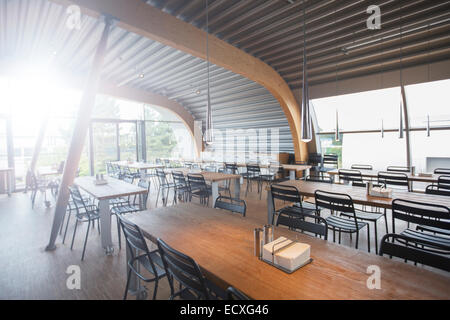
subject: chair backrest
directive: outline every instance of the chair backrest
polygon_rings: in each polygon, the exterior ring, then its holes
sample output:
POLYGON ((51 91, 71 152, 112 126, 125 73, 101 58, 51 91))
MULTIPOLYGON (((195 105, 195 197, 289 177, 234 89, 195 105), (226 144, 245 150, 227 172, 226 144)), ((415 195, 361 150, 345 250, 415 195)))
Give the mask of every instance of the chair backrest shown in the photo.
POLYGON ((351 167, 351 169, 364 170, 373 170, 373 166, 371 165, 357 164, 353 164, 351 167))
MULTIPOLYGON (((302 200, 300 194, 298 190, 295 186, 289 186, 278 184, 272 184, 271 187, 271 193, 273 202, 276 198, 277 199, 294 203, 300 203, 301 205, 302 200)), ((275 210, 275 205, 274 208, 275 210)))
POLYGON ((437 184, 440 189, 445 189, 450 190, 450 175, 442 175, 438 177, 438 181, 437 184))
POLYGON ((150 252, 148 248, 147 244, 140 228, 120 215, 118 215, 120 224, 122 229, 125 236, 126 242, 131 256, 129 262, 135 259, 135 251, 143 252, 148 260, 154 274, 156 275, 157 273, 154 263, 150 255, 150 252))
POLYGON ((228 287, 226 291, 227 293, 227 299, 230 300, 251 300, 249 297, 239 290, 231 286, 229 287, 228 287))
POLYGON ((323 158, 322 160, 322 155, 318 153, 310 153, 309 156, 308 163, 312 165, 318 165, 322 164, 323 158))
POLYGON ((173 179, 174 182, 177 187, 182 187, 187 186, 187 183, 184 175, 183 172, 179 171, 172 171, 172 175, 173 179))
POLYGON ((85 216, 89 218, 91 216, 91 212, 88 207, 77 186, 75 185, 71 185, 73 186, 69 186, 69 192, 72 199, 72 203, 74 204, 78 216, 85 216))
POLYGON ((427 186, 425 192, 427 194, 432 194, 444 196, 450 196, 450 190, 449 190, 445 188, 439 188, 439 186, 437 185, 433 185, 433 184, 427 186))
POLYGON ((411 172, 411 167, 399 166, 388 166, 386 170, 386 171, 391 172, 407 172, 405 173, 411 172))
POLYGON ((355 182, 362 183, 363 181, 361 172, 358 170, 339 169, 338 171, 339 179, 340 181, 349 182, 355 182))
MULTIPOLYGON (((441 246, 435 243, 429 243, 428 241, 414 238, 414 239, 404 235, 394 234, 385 234, 381 240, 379 255, 381 256, 385 255, 394 256, 403 259, 437 268, 448 271, 450 271, 450 257, 420 249, 420 246, 424 246, 431 245, 439 249, 441 246)), ((448 250, 446 247, 442 247, 443 251, 448 250)))
POLYGON ((378 171, 378 183, 383 184, 387 186, 391 185, 398 186, 407 186, 409 191, 409 186, 408 177, 405 173, 387 172, 380 171, 379 173, 378 171))
POLYGON ((335 193, 319 190, 315 190, 315 197, 316 209, 318 210, 322 208, 329 209, 329 210, 341 213, 352 213, 355 224, 357 227, 357 221, 355 213, 353 201, 351 197, 347 194, 335 193))
POLYGON ((324 176, 308 175, 307 177, 306 175, 305 181, 317 182, 324 183, 333 183, 333 181, 331 177, 329 176, 324 176))
POLYGON ((207 188, 207 186, 204 178, 203 175, 199 174, 187 174, 189 186, 192 191, 200 189, 202 190, 206 190, 207 188))
POLYGON ((393 233, 395 233, 395 221, 396 219, 416 224, 450 230, 450 208, 440 205, 425 203, 399 199, 394 199, 392 204, 393 233))
POLYGON ((325 154, 323 158, 323 165, 327 165, 326 164, 334 166, 337 168, 338 166, 338 155, 336 154, 325 154))
POLYGON ((122 180, 125 182, 132 184, 134 183, 134 177, 127 175, 126 175, 122 177, 122 180))
POLYGON ((234 163, 225 163, 225 169, 229 169, 233 171, 232 172, 234 175, 238 170, 237 165, 234 163))
POLYGON ((168 245, 162 240, 158 238, 157 241, 159 251, 167 274, 173 276, 181 285, 197 294, 200 298, 207 299, 211 299, 207 288, 206 281, 197 263, 190 257, 176 250, 168 245))
POLYGON ((281 210, 277 218, 276 225, 283 225, 288 227, 291 229, 296 229, 304 231, 318 235, 326 240, 327 240, 328 229, 326 220, 320 216, 303 213, 302 218, 306 217, 311 218, 315 220, 315 222, 308 221, 305 219, 299 219, 298 213, 288 207, 281 210))
POLYGON ((435 174, 446 174, 450 175, 450 168, 436 168, 434 171, 435 174))
POLYGON ((243 215, 245 218, 246 212, 246 202, 243 200, 230 198, 232 197, 219 196, 216 200, 214 207, 215 208, 227 210, 233 212, 239 213, 243 215))
POLYGON ((157 168, 156 169, 156 174, 158 178, 160 185, 167 185, 168 183, 167 179, 166 174, 163 169, 157 168))
POLYGON ((260 175, 261 171, 260 166, 256 164, 247 164, 246 166, 248 175, 251 177, 256 177, 260 175))
POLYGON ((216 167, 214 166, 208 165, 210 166, 207 166, 203 169, 207 172, 216 172, 216 167))

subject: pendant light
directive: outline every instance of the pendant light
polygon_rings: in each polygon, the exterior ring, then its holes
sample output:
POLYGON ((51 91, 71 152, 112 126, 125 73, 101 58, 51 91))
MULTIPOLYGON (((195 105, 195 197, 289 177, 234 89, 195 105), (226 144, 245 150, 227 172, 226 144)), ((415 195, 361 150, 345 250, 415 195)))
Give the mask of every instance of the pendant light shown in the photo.
MULTIPOLYGON (((427 43, 428 51, 427 56, 428 54, 428 64, 427 68, 428 84, 430 81, 430 47, 430 26, 428 23, 427 37, 428 39, 427 43)), ((427 118, 426 133, 427 137, 430 137, 430 119, 429 114, 427 114, 427 118)))
POLYGON ((427 125, 426 127, 427 137, 430 137, 430 119, 428 114, 427 117, 427 125))
POLYGON ((204 140, 207 145, 213 145, 213 132, 212 113, 210 97, 210 88, 209 59, 209 44, 208 40, 209 30, 209 23, 208 0, 206 0, 206 45, 207 67, 207 99, 206 122, 206 126, 204 134, 204 140))
MULTIPOLYGON (((336 120, 335 137, 335 141, 338 142, 340 141, 339 132, 339 124, 338 109, 336 109, 336 120)), ((335 93, 337 97, 338 95, 338 62, 336 59, 335 70, 335 93)), ((337 20, 336 7, 334 12, 335 20, 335 25, 337 25, 337 20)))
POLYGON ((340 141, 339 132, 339 128, 338 115, 338 111, 336 108, 336 124, 335 137, 335 141, 338 141, 336 142, 340 141))
MULTIPOLYGON (((400 113, 399 134, 399 139, 403 139, 404 138, 403 121, 403 96, 402 92, 403 88, 403 72, 402 67, 403 59, 402 61, 403 50, 402 45, 403 47, 402 34, 403 30, 402 26, 403 20, 401 20, 400 25, 400 113)), ((403 5, 402 8, 403 10, 403 5)))
POLYGON ((306 49, 306 33, 305 28, 306 30, 305 24, 306 26, 305 19, 305 1, 303 1, 303 71, 302 94, 302 98, 301 121, 301 140, 306 143, 310 142, 312 139, 312 126, 311 115, 310 111, 308 85, 307 72, 306 49))
POLYGON ((402 139, 404 138, 403 121, 403 104, 401 100, 400 105, 400 115, 399 132, 399 138, 402 139))
POLYGON ((384 138, 384 123, 382 118, 381 123, 381 138, 384 138))

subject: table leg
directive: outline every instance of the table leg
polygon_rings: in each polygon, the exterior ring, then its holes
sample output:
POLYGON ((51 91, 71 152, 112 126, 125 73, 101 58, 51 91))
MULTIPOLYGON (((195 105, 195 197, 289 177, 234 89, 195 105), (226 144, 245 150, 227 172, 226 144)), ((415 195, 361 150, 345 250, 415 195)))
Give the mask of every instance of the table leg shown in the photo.
POLYGON ((273 213, 274 211, 272 198, 271 189, 267 190, 267 216, 268 214, 267 219, 268 224, 272 224, 273 223, 272 218, 273 220, 273 213))
POLYGON ((218 182, 212 182, 211 187, 212 185, 212 200, 211 202, 213 209, 217 198, 219 195, 219 189, 218 182))
POLYGON ((238 178, 235 179, 234 188, 234 198, 239 199, 240 199, 240 191, 241 181, 242 177, 238 178))
POLYGON ((101 229, 101 235, 102 247, 104 248, 107 255, 111 255, 114 250, 112 243, 111 230, 111 216, 109 206, 109 200, 99 200, 99 205, 98 203, 99 210, 101 229))
POLYGON ((290 170, 289 173, 289 180, 295 180, 296 178, 296 170, 290 170))

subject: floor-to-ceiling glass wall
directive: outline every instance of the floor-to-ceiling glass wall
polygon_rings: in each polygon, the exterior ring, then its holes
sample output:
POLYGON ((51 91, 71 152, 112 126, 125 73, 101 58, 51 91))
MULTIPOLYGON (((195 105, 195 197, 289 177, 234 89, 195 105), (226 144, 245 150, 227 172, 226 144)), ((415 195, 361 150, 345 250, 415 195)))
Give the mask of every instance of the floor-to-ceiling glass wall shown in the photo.
POLYGON ((377 170, 385 170, 387 166, 392 165, 406 166, 406 144, 405 139, 399 139, 399 132, 389 132, 389 130, 398 130, 400 119, 400 106, 401 96, 399 87, 387 89, 377 90, 312 100, 312 104, 316 115, 318 127, 316 129, 323 154, 332 153, 338 154, 340 167, 350 168, 352 164, 370 164, 377 170), (339 133, 339 141, 335 140, 336 121, 338 121, 339 133), (385 129, 384 138, 380 132, 382 125, 385 129))

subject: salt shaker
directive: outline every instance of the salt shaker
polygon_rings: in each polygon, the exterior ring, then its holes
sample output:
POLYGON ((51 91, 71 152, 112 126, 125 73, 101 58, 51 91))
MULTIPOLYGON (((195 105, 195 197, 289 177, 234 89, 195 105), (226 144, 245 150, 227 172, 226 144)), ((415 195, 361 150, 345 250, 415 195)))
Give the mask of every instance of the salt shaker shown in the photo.
POLYGON ((273 241, 273 226, 271 225, 265 225, 263 229, 264 231, 264 244, 265 244, 269 243, 273 241))
POLYGON ((263 244, 263 229, 259 228, 255 228, 254 231, 254 254, 259 258, 263 257, 262 256, 263 244))

